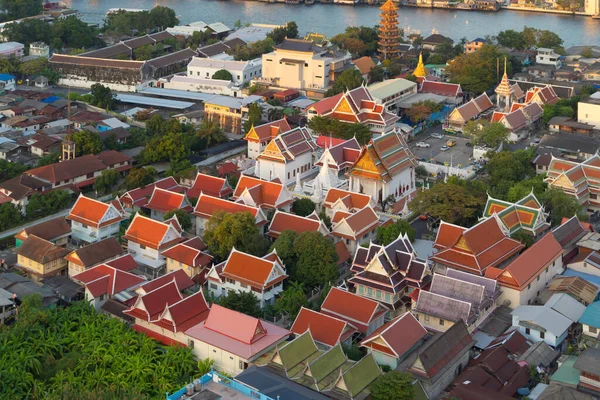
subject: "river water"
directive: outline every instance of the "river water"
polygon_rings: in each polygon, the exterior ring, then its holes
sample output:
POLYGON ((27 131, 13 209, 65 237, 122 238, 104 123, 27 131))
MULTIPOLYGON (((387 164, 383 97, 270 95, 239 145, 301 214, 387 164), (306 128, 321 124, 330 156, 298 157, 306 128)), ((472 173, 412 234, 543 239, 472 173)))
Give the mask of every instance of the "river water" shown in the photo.
MULTIPOLYGON (((157 5, 167 6, 174 9, 183 24, 201 20, 210 23, 220 21, 231 27, 238 19, 245 23, 258 23, 281 24, 293 20, 297 22, 301 33, 317 32, 332 36, 343 31, 348 26, 373 26, 379 23, 379 9, 373 6, 349 6, 332 4, 296 5, 289 5, 281 3, 267 3, 252 1, 218 0, 66 0, 69 6, 80 11, 85 22, 102 23, 108 9, 120 7, 149 9, 157 5)), ((456 40, 463 38, 471 39, 497 34, 500 30, 511 29, 520 30, 525 26, 551 30, 559 35, 564 41, 564 47, 576 45, 600 45, 600 20, 594 20, 589 17, 577 17, 564 15, 502 10, 495 13, 465 11, 421 9, 404 7, 399 10, 401 27, 407 31, 420 33, 425 37, 432 33, 440 33, 456 40)))

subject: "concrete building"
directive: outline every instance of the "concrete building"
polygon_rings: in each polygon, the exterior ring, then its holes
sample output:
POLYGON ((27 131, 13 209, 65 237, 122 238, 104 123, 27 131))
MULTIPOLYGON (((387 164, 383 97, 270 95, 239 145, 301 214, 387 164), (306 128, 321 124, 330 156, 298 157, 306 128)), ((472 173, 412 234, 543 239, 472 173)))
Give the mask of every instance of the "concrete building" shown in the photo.
POLYGON ((29 49, 29 54, 30 56, 34 56, 48 58, 50 55, 50 51, 49 47, 46 43, 42 42, 34 42, 30 44, 29 49))
POLYGON ((242 85, 261 76, 262 72, 262 59, 257 59, 246 61, 218 60, 205 58, 194 57, 187 67, 188 77, 207 79, 213 79, 213 76, 217 71, 224 70, 230 73, 232 77, 232 82, 236 85, 242 85))
POLYGON ((220 124, 221 128, 225 131, 237 134, 242 134, 242 130, 243 122, 247 119, 248 107, 249 104, 262 101, 262 96, 251 95, 245 98, 236 98, 224 96, 214 96, 204 102, 204 119, 214 121, 220 124))
POLYGON ((276 137, 280 134, 291 130, 292 129, 286 119, 282 117, 282 119, 257 126, 252 126, 244 138, 248 143, 248 158, 255 159, 263 152, 268 144, 276 137))
POLYGON ((112 203, 104 203, 97 200, 86 197, 81 194, 78 198, 66 218, 72 222, 72 238, 84 243, 93 243, 118 234, 120 227, 120 222, 125 219, 121 211, 112 203))
POLYGON ((560 57, 562 57, 552 49, 546 48, 537 48, 536 62, 537 64, 548 65, 552 66, 556 68, 560 68, 562 64, 560 57))
POLYGON ((578 104, 578 122, 593 125, 596 129, 600 129, 600 97, 597 93, 590 96, 589 98, 581 100, 578 104))
POLYGON ((374 100, 379 104, 383 104, 387 110, 394 111, 398 111, 398 104, 406 98, 417 93, 417 83, 401 78, 391 79, 369 85, 367 88, 374 100))
POLYGON ((66 275, 67 262, 64 257, 68 252, 65 248, 48 241, 40 238, 34 235, 30 235, 16 250, 17 258, 16 268, 22 271, 33 280, 40 281, 46 278, 58 275, 66 275))
POLYGON ((20 43, 16 42, 5 42, 0 44, 0 57, 8 57, 13 56, 19 58, 24 55, 24 45, 20 43))
POLYGON ((486 40, 481 38, 477 38, 471 41, 470 41, 465 44, 465 53, 469 54, 470 53, 474 52, 479 49, 485 44, 486 44, 486 40))

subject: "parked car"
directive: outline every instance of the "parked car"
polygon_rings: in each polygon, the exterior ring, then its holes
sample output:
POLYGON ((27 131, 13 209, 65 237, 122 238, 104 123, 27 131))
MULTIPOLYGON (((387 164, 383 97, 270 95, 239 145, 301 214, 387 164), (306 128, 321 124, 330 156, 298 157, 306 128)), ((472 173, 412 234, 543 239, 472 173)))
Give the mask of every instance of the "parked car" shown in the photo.
POLYGON ((444 134, 440 133, 433 133, 432 132, 431 137, 439 139, 443 139, 444 138, 444 134))
POLYGON ((443 145, 440 149, 441 151, 445 151, 449 150, 449 147, 447 145, 443 145))
POLYGON ((457 143, 455 139, 451 139, 447 141, 446 144, 448 147, 452 147, 456 146, 457 143))
POLYGON ((416 147, 425 148, 429 148, 431 144, 427 143, 421 141, 416 143, 416 147))

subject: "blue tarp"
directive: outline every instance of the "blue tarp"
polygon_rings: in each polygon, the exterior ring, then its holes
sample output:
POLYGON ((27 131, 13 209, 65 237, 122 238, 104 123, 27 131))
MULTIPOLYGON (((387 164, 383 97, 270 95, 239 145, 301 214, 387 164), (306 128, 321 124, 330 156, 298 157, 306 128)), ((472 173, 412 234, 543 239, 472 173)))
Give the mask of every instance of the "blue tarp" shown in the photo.
POLYGON ((41 100, 41 102, 49 104, 54 102, 60 99, 61 99, 61 97, 55 96, 50 96, 46 98, 41 100))

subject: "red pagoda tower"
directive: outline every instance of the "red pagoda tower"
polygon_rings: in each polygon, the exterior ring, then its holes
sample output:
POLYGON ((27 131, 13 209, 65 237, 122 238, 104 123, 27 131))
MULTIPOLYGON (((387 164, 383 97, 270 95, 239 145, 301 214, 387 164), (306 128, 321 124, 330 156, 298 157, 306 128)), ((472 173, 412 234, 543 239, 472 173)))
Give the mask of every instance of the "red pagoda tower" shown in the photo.
POLYGON ((380 18, 378 50, 382 60, 389 59, 393 59, 399 57, 400 53, 400 34, 397 11, 398 7, 391 0, 387 0, 380 8, 381 11, 380 18))

